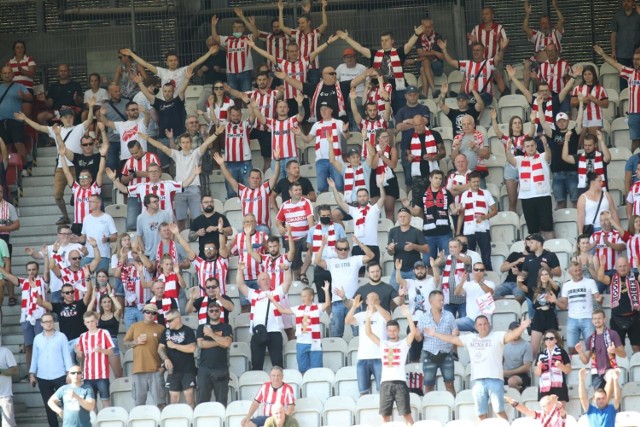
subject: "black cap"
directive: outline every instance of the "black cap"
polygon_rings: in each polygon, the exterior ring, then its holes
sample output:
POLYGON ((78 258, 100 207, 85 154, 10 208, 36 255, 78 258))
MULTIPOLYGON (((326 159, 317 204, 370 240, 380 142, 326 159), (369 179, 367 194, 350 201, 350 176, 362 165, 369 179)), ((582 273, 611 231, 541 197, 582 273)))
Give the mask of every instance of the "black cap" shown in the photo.
POLYGON ((64 107, 59 110, 60 117, 69 115, 73 116, 75 115, 74 111, 70 108, 66 107, 64 107))
POLYGON ((360 155, 360 151, 354 148, 353 148, 348 151, 348 156, 351 156, 352 154, 356 154, 360 155))
POLYGON ((533 240, 537 241, 541 243, 544 243, 544 239, 541 234, 537 233, 533 233, 526 238, 526 240, 533 240))
POLYGON ((414 269, 420 267, 425 267, 426 269, 426 264, 421 260, 419 260, 415 262, 413 266, 414 269))
POLYGON ((405 212, 411 214, 411 212, 408 208, 404 207, 403 207, 398 210, 398 213, 405 212))
POLYGON ((329 102, 324 101, 320 103, 320 107, 325 107, 333 109, 328 103, 329 102))
POLYGON ((465 100, 469 100, 470 98, 467 94, 463 92, 459 92, 456 97, 458 99, 465 100))
POLYGON ((516 321, 514 321, 510 323, 508 327, 508 330, 513 330, 519 327, 520 325, 520 323, 516 321))
POLYGON ((419 91, 417 87, 412 85, 410 85, 406 87, 406 92, 404 93, 419 93, 419 91))

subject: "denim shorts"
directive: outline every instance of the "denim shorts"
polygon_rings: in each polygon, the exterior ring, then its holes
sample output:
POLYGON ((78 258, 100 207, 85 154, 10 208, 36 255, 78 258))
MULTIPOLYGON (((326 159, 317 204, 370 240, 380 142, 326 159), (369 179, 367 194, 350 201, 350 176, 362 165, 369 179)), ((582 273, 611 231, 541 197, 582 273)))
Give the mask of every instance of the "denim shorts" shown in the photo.
POLYGON ((452 354, 448 354, 443 361, 438 364, 430 360, 427 351, 422 352, 423 361, 424 385, 428 387, 433 387, 436 383, 436 377, 438 368, 439 368, 445 383, 453 382, 455 377, 454 364, 454 360, 452 354))
POLYGON ((113 349, 113 356, 120 356, 120 351, 118 343, 118 338, 116 337, 111 336, 112 341, 114 346, 113 349))
POLYGON ((525 292, 520 289, 515 282, 505 282, 498 285, 495 290, 494 297, 503 297, 508 295, 512 295, 517 298, 525 298, 526 296, 525 292))
POLYGON ((628 116, 628 125, 629 129, 630 139, 635 140, 640 139, 640 113, 629 113, 628 116))
POLYGON ((97 399, 99 393, 99 395, 101 400, 106 400, 110 399, 110 395, 109 380, 107 379, 103 379, 87 380, 86 378, 83 382, 91 387, 97 399))
POLYGON ((519 174, 518 175, 518 170, 513 166, 511 164, 507 163, 504 167, 503 174, 503 178, 506 180, 518 180, 519 174))
POLYGON ((488 378, 481 378, 474 381, 472 388, 472 393, 477 416, 488 415, 488 405, 490 400, 494 413, 504 412, 504 387, 502 379, 488 378))
POLYGON ((570 347, 574 347, 579 341, 581 336, 584 341, 594 333, 594 327, 591 318, 577 319, 572 318, 568 318, 567 323, 567 345, 570 347))
POLYGON ((566 195, 569 194, 569 197, 572 202, 577 202, 578 198, 578 176, 577 172, 569 171, 563 171, 559 172, 553 172, 553 178, 552 189, 556 201, 562 202, 566 201, 566 195))
POLYGON ((39 318, 33 325, 29 322, 26 321, 21 323, 24 339, 24 345, 28 346, 32 346, 35 336, 43 331, 42 325, 39 318))

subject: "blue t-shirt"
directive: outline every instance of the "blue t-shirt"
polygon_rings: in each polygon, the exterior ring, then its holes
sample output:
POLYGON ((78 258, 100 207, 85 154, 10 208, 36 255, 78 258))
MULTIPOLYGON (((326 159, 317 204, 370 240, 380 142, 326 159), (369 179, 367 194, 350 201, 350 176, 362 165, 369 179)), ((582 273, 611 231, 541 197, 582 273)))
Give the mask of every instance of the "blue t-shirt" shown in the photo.
POLYGON ((613 404, 610 404, 601 410, 596 407, 595 405, 591 404, 588 409, 587 413, 587 417, 589 421, 589 425, 592 427, 615 427, 615 420, 617 412, 613 404))
POLYGON ((55 395, 58 399, 63 410, 63 427, 74 427, 91 426, 90 413, 80 405, 78 400, 67 395, 67 390, 72 390, 84 399, 95 399, 94 394, 89 385, 85 384, 77 387, 70 384, 66 384, 58 389, 55 393, 55 395))
POLYGON ((0 120, 14 119, 13 113, 21 111, 23 101, 20 92, 27 92, 27 89, 22 85, 18 83, 14 83, 9 89, 10 84, 2 83, 0 86, 0 98, 6 93, 0 104, 0 120))
POLYGON ((640 165, 640 154, 633 154, 627 161, 625 165, 625 173, 630 171, 632 177, 631 181, 631 185, 638 181, 640 177, 636 176, 636 170, 638 166, 639 163, 640 165))
MULTIPOLYGON (((429 119, 429 124, 433 123, 431 119, 431 114, 429 109, 426 105, 418 104, 414 107, 404 106, 396 113, 395 118, 396 125, 402 122, 407 119, 411 119, 417 115, 421 115, 429 119)), ((402 132, 401 149, 406 150, 409 148, 409 144, 413 135, 414 131, 413 126, 411 128, 402 132)))

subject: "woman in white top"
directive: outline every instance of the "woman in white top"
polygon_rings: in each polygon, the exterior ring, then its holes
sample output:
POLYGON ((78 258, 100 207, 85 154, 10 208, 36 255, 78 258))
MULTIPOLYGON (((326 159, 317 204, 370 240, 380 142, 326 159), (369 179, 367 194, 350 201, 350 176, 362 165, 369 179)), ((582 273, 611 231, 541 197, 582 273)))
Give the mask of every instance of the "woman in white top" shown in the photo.
POLYGON ((617 210, 615 209, 616 205, 609 192, 602 190, 602 176, 593 172, 587 172, 586 178, 588 190, 579 197, 577 205, 577 223, 579 232, 583 234, 585 225, 594 225, 594 231, 598 231, 601 229, 600 218, 600 213, 604 211, 610 211, 613 219, 618 222, 617 210), (602 195, 602 203, 599 202, 602 195))
POLYGON ((96 117, 102 105, 110 99, 108 92, 104 88, 100 87, 101 81, 101 76, 97 73, 93 73, 89 75, 89 89, 86 90, 84 94, 84 100, 85 108, 82 114, 82 120, 85 121, 88 115, 88 104, 90 99, 95 98, 94 113, 96 117))

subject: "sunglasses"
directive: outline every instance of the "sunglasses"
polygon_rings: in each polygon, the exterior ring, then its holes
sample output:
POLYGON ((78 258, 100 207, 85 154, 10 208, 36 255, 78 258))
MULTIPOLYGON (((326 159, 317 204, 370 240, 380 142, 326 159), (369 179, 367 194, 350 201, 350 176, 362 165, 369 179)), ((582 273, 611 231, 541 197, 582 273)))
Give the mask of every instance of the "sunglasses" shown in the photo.
POLYGON ((224 87, 220 86, 218 87, 214 87, 214 90, 224 90, 224 87))
POLYGON ((93 143, 82 143, 81 145, 84 147, 93 146, 93 143))
POLYGON ((78 179, 90 179, 90 176, 82 175, 78 177, 80 178, 78 179))
POLYGON ((82 375, 82 372, 80 371, 70 371, 69 374, 72 375, 82 375))
POLYGON ((70 259, 75 261, 83 259, 80 257, 70 257, 70 259))
POLYGON ((552 341, 556 339, 554 336, 550 336, 552 337, 545 337, 544 340, 547 341, 552 341))
POLYGON ((477 272, 483 272, 486 270, 484 269, 480 269, 474 268, 474 271, 477 272))
POLYGON ((148 310, 144 310, 143 313, 145 314, 149 314, 156 315, 157 313, 153 311, 148 310))
POLYGON ((176 317, 169 319, 167 318, 165 319, 167 324, 169 324, 173 322, 173 321, 177 319, 177 317, 176 317))
POLYGON ((209 309, 208 312, 210 313, 219 312, 222 310, 218 309, 209 309))
POLYGON ((67 295, 74 294, 74 291, 65 291, 61 292, 62 294, 67 295))
POLYGON ((219 287, 217 286, 207 286, 206 289, 216 289, 219 287))
POLYGON ((342 248, 336 248, 338 247, 334 248, 338 251, 348 251, 349 249, 348 247, 342 248))

